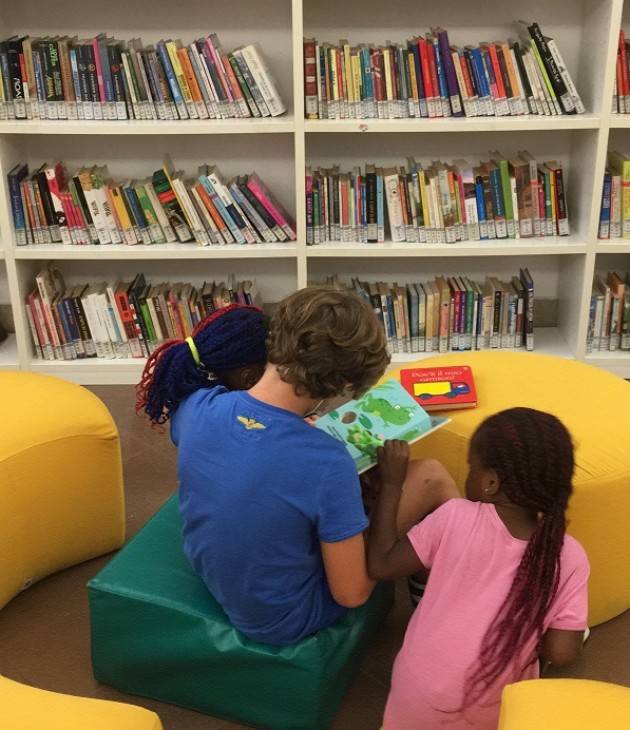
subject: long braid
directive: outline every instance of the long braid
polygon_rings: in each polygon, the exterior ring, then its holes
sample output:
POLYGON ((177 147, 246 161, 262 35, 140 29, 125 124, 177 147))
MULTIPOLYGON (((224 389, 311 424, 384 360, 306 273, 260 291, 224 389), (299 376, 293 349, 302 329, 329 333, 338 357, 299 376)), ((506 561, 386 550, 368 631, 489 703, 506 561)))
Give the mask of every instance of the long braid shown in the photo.
POLYGON ((499 477, 501 489, 513 503, 531 511, 538 519, 537 528, 530 538, 507 595, 483 640, 478 663, 471 668, 465 690, 464 709, 479 701, 485 693, 513 662, 517 673, 525 667, 517 665, 523 661, 527 667, 537 659, 537 655, 521 657, 524 647, 533 634, 539 646, 542 639, 545 617, 558 589, 560 558, 566 528, 565 513, 571 492, 574 463, 573 449, 569 433, 559 420, 549 414, 526 408, 516 408, 504 411, 486 420, 474 435, 471 447, 485 469, 494 469, 499 477))
POLYGON ((262 311, 256 307, 233 304, 214 312, 197 324, 191 335, 199 356, 200 364, 196 362, 190 346, 185 340, 173 340, 165 343, 155 350, 148 359, 136 389, 136 412, 144 411, 153 424, 164 424, 183 400, 197 390, 211 387, 220 381, 219 375, 223 372, 266 361, 266 328, 262 311))

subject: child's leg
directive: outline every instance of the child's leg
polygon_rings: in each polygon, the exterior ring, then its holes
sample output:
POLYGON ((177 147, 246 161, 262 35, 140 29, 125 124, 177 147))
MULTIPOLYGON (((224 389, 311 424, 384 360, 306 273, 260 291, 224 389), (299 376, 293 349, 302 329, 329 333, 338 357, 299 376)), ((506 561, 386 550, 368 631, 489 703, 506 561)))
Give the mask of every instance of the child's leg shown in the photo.
POLYGON ((402 490, 398 513, 397 523, 399 536, 404 536, 412 527, 445 502, 453 498, 462 497, 452 477, 439 461, 432 459, 410 461, 406 477, 402 490))

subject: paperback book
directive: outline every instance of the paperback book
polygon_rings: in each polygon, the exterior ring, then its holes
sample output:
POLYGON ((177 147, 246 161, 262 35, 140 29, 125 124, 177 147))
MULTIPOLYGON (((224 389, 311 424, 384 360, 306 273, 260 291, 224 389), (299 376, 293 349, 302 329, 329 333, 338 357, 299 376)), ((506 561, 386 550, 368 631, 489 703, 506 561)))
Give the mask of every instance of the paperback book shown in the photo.
POLYGON ((374 387, 361 398, 350 402, 318 419, 314 425, 345 444, 356 465, 359 474, 365 472, 377 463, 377 449, 382 446, 386 440, 402 440, 412 444, 445 425, 450 419, 429 416, 396 380, 391 379, 374 387))
POLYGON ((519 37, 462 46, 452 45, 446 28, 437 27, 423 35, 413 36, 403 43, 387 41, 382 45, 363 43, 351 45, 347 40, 340 40, 337 45, 312 38, 304 38, 304 69, 305 113, 306 119, 382 119, 576 114, 586 111, 555 39, 545 36, 537 23, 519 21, 515 27, 519 37))
POLYGON ((199 322, 216 310, 231 303, 261 305, 260 296, 253 281, 237 281, 233 275, 223 282, 208 281, 197 287, 185 282, 149 283, 142 272, 128 281, 83 283, 73 286, 67 286, 59 269, 49 266, 37 273, 34 287, 26 297, 25 310, 37 359, 69 361, 96 357, 108 359, 145 358, 167 340, 187 338, 199 322))
POLYGON ((15 36, 0 43, 0 119, 80 120, 97 121, 148 120, 164 121, 270 117, 284 114, 286 110, 273 75, 259 45, 254 43, 225 52, 216 34, 198 38, 187 46, 177 39, 168 38, 147 46, 138 38, 122 42, 102 33, 93 38, 82 39, 66 36, 45 37, 15 36))
POLYGON ((421 164, 413 157, 407 157, 406 166, 380 167, 371 163, 345 171, 338 164, 328 168, 307 168, 305 181, 307 244, 311 245, 329 242, 394 243, 453 243, 464 241, 566 236, 570 233, 565 176, 562 164, 555 160, 538 161, 526 150, 507 156, 498 151, 491 151, 487 159, 474 163, 462 158, 450 162, 434 161, 428 165, 421 164))
POLYGON ((596 274, 594 281, 590 303, 587 336, 587 352, 630 350, 630 273, 620 273, 612 271, 605 274, 596 274))
POLYGON ((438 352, 502 349, 534 350, 534 282, 528 269, 522 269, 510 281, 502 281, 489 275, 482 284, 464 276, 441 276, 429 281, 401 285, 382 282, 367 282, 354 278, 348 286, 334 276, 326 278, 326 285, 342 289, 350 289, 370 304, 386 333, 389 348, 392 353, 438 352))
POLYGON ((32 172, 26 164, 17 164, 7 175, 13 221, 17 245, 60 243, 78 245, 196 243, 203 246, 213 245, 288 242, 297 239, 294 220, 256 172, 225 180, 216 166, 200 165, 194 177, 175 169, 169 157, 148 179, 112 180, 106 166, 84 167, 69 173, 62 161, 52 165, 45 163, 32 172))

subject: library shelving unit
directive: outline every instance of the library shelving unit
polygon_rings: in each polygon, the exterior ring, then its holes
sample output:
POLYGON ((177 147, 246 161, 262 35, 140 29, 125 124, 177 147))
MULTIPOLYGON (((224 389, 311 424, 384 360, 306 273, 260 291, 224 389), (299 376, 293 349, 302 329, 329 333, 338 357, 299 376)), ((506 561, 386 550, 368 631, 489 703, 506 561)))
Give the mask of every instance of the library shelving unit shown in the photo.
MULTIPOLYGON (((536 281, 536 297, 558 301, 556 326, 536 329, 536 351, 587 361, 630 378, 630 352, 586 354, 586 337, 593 272, 613 266, 630 269, 630 242, 597 241, 601 186, 610 139, 619 149, 630 148, 630 119, 610 113, 619 27, 630 17, 621 0, 530 0, 525 19, 537 20, 544 32, 556 39, 588 110, 580 116, 503 118, 305 121, 303 117, 303 36, 331 42, 345 37, 352 43, 403 40, 437 25, 447 28, 452 43, 461 44, 516 36, 514 21, 525 13, 518 0, 488 0, 482 4, 461 0, 397 0, 392 4, 371 0, 235 0, 228 6, 203 0, 133 0, 60 0, 56 4, 25 0, 0 8, 0 35, 76 35, 87 38, 103 31, 120 38, 142 37, 146 44, 167 36, 187 41, 208 32, 217 32, 225 48, 259 40, 290 109, 286 115, 270 120, 118 122, 0 121, 0 302, 9 299, 16 334, 0 347, 0 365, 56 374, 81 383, 136 383, 143 363, 135 360, 36 361, 23 305, 36 273, 47 261, 56 261, 68 283, 128 279, 142 270, 150 281, 187 280, 197 284, 234 273, 237 277, 255 279, 265 302, 273 302, 297 288, 330 275, 402 282, 425 280, 436 274, 511 276, 527 265, 536 281), (369 244, 347 243, 306 246, 304 167, 338 163, 347 168, 368 162, 391 166, 412 154, 420 161, 465 157, 474 160, 497 148, 506 154, 527 148, 537 159, 558 159, 564 165, 571 227, 570 237, 439 244, 369 244), (61 158, 71 168, 84 164, 106 164, 114 177, 141 177, 156 169, 168 151, 178 166, 192 173, 201 162, 215 163, 227 176, 257 170, 288 209, 295 213, 299 238, 295 244, 199 247, 193 244, 152 246, 15 246, 5 174, 18 162, 27 161, 31 167, 61 158)), ((393 356, 399 361, 423 355, 393 356)))

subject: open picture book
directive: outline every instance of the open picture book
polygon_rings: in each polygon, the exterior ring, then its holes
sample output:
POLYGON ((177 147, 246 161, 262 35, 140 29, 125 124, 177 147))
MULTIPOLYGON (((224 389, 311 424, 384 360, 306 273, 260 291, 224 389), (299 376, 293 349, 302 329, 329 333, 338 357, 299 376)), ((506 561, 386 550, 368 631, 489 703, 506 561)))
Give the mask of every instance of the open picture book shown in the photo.
POLYGON ((377 449, 387 440, 402 440, 412 444, 446 424, 451 419, 442 417, 430 416, 414 399, 397 380, 390 379, 374 387, 358 400, 353 400, 316 420, 316 426, 344 443, 355 462, 359 475, 377 463, 377 449))

